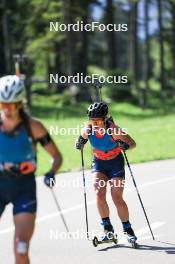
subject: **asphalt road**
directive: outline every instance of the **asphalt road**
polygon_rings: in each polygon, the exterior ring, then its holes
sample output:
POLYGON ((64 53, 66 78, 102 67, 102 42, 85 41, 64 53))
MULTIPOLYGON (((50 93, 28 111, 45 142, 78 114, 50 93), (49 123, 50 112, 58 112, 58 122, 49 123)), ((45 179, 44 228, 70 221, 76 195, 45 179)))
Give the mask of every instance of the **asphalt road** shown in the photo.
MULTIPOLYGON (((109 196, 108 197, 111 210, 111 219, 119 238, 119 245, 107 244, 100 245, 96 248, 92 246, 92 242, 87 240, 85 236, 85 219, 82 180, 82 176, 81 172, 74 172, 57 175, 57 185, 54 189, 70 230, 72 238, 68 237, 55 204, 50 190, 44 186, 42 177, 37 177, 38 207, 37 222, 34 235, 31 242, 30 255, 32 264, 62 263, 67 264, 73 263, 77 264, 81 263, 85 264, 102 263, 100 264, 113 263, 138 264, 145 264, 149 263, 158 264, 175 264, 175 231, 174 227, 175 219, 175 160, 161 161, 132 165, 133 172, 156 239, 156 241, 152 240, 148 227, 135 190, 127 168, 127 184, 124 195, 129 207, 130 213, 130 219, 138 237, 139 249, 132 249, 123 236, 121 224, 117 216, 115 208, 109 196)), ((0 227, 0 263, 5 264, 9 264, 14 263, 13 250, 13 231, 12 206, 8 205, 2 217, 0 227)), ((101 233, 100 219, 97 213, 95 201, 95 195, 93 191, 90 172, 86 171, 87 188, 88 210, 90 235, 101 233)))

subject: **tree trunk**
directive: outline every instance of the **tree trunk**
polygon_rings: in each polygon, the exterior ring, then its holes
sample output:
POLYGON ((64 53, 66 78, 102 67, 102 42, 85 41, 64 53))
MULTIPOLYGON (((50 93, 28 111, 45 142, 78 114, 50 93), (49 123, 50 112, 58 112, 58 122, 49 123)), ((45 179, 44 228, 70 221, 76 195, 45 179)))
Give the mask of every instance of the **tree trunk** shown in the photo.
MULTIPOLYGON (((108 62, 109 68, 110 70, 116 69, 118 65, 117 64, 117 55, 116 38, 115 31, 107 31, 106 33, 108 45, 109 59, 109 64, 108 62)), ((106 3, 106 24, 115 24, 114 13, 114 11, 113 0, 107 0, 106 3)))
MULTIPOLYGON (((5 70, 4 67, 5 63, 4 48, 4 44, 2 38, 0 41, 0 59, 1 57, 0 64, 0 74, 1 76, 5 74, 5 70)), ((2 36, 2 25, 0 25, 0 33, 2 36)))
POLYGON ((150 51, 149 34, 149 29, 148 25, 149 19, 149 0, 144 0, 144 8, 145 26, 145 53, 144 67, 145 85, 145 92, 141 95, 144 96, 144 97, 142 101, 142 107, 144 110, 147 106, 147 96, 149 88, 149 82, 150 72, 149 68, 150 64, 150 51))
POLYGON ((5 62, 5 70, 7 74, 10 74, 11 67, 10 58, 10 50, 9 37, 8 26, 7 9, 6 4, 6 0, 2 0, 3 11, 2 22, 2 26, 4 42, 4 46, 5 62))
POLYGON ((171 3, 171 7, 172 21, 172 51, 173 63, 174 67, 173 71, 174 75, 173 75, 175 79, 175 2, 174 0, 169 3, 171 3))
MULTIPOLYGON (((85 76, 87 75, 88 57, 89 38, 89 36, 88 32, 84 31, 82 31, 81 33, 80 31, 81 37, 81 44, 82 42, 81 49, 79 55, 79 65, 78 63, 79 68, 79 72, 83 73, 84 77, 85 76)), ((87 0, 85 0, 81 2, 81 8, 83 13, 82 20, 84 24, 84 25, 88 23, 89 11, 89 1, 87 0)), ((90 100, 91 99, 90 94, 88 87, 89 86, 85 83, 83 83, 84 84, 81 84, 82 90, 81 94, 84 100, 90 100)))
MULTIPOLYGON (((59 42, 57 42, 59 41, 55 42, 55 73, 59 75, 60 77, 63 73, 61 65, 61 46, 59 42)), ((58 93, 62 93, 64 90, 66 86, 63 84, 60 83, 56 85, 56 88, 58 89, 56 89, 58 93)), ((50 65, 50 61, 49 60, 47 63, 48 74, 49 72, 50 65)), ((50 60, 50 58, 48 59, 50 60)))
POLYGON ((131 3, 131 23, 130 27, 131 37, 131 72, 133 76, 134 80, 134 83, 137 90, 138 88, 138 51, 137 34, 137 27, 138 5, 138 1, 134 0, 134 1, 132 0, 131 3))
POLYGON ((161 0, 157 0, 158 6, 158 16, 159 32, 160 49, 160 81, 161 91, 163 92, 165 88, 165 76, 164 71, 165 73, 164 55, 164 50, 163 35, 163 31, 162 14, 162 2, 161 0))
MULTIPOLYGON (((74 62, 74 54, 75 50, 74 43, 75 43, 74 38, 74 31, 73 33, 71 29, 70 31, 67 31, 66 48, 66 55, 67 53, 66 62, 66 70, 68 75, 73 75, 74 73, 74 66, 73 68, 74 62)), ((73 0, 67 0, 65 4, 65 24, 73 24, 73 18, 71 10, 71 8, 73 4, 73 0)))

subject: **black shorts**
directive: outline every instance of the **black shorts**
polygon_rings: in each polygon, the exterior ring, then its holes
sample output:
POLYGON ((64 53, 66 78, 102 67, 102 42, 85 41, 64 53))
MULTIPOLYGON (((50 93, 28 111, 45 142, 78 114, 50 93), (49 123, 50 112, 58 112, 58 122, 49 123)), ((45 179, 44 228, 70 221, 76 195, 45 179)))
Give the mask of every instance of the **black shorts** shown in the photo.
POLYGON ((37 206, 36 191, 36 185, 35 176, 34 174, 22 175, 20 177, 10 176, 6 175, 6 176, 0 174, 0 216, 1 216, 7 204, 12 203, 13 205, 13 215, 24 212, 36 213, 37 206))
POLYGON ((121 152, 118 156, 113 159, 109 160, 102 160, 95 157, 94 156, 92 162, 92 166, 91 168, 93 173, 96 172, 100 172, 106 175, 109 179, 117 177, 125 179, 125 169, 124 158, 121 152))

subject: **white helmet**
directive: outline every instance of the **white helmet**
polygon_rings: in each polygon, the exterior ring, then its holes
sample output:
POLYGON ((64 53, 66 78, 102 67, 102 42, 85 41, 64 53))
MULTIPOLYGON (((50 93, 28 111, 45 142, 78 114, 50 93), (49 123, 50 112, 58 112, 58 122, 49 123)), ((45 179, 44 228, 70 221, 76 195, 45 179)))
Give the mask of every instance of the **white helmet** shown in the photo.
POLYGON ((18 76, 14 75, 7 75, 9 76, 5 76, 1 78, 0 79, 0 102, 8 103, 15 102, 19 102, 23 100, 25 96, 25 91, 23 82, 18 76))

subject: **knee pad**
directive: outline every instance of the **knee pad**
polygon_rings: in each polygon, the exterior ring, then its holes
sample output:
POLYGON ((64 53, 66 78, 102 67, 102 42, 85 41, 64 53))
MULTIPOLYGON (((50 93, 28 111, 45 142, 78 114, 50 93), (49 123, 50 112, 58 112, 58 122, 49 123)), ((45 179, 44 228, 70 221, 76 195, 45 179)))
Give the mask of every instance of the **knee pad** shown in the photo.
POLYGON ((24 241, 21 241, 19 240, 16 245, 16 252, 19 254, 26 254, 28 250, 28 243, 24 241))

